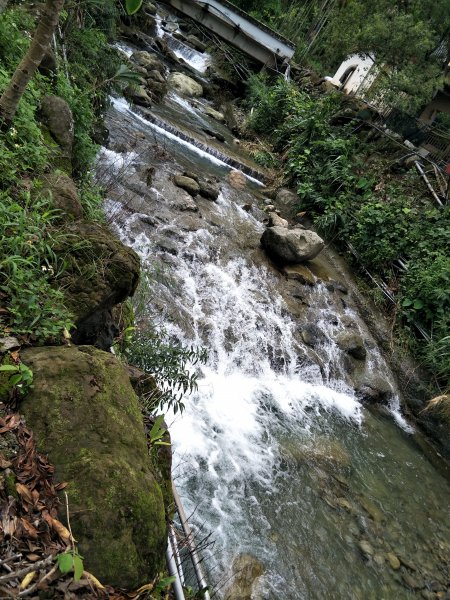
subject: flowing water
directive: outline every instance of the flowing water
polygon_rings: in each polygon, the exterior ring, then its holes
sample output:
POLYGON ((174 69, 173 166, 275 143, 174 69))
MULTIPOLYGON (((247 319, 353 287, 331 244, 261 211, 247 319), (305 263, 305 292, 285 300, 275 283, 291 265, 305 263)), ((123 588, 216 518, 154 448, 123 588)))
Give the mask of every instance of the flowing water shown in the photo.
MULTIPOLYGON (((199 390, 186 400, 185 414, 170 417, 175 466, 174 477, 199 538, 211 532, 215 543, 204 551, 209 580, 219 598, 227 594, 233 559, 242 554, 250 554, 264 565, 264 575, 254 584, 253 599, 376 599, 443 598, 448 582, 449 541, 449 485, 416 447, 414 430, 401 415, 395 379, 357 309, 351 280, 329 253, 312 265, 320 276, 312 287, 286 278, 275 269, 260 250, 259 239, 264 228, 263 193, 253 175, 237 186, 230 175, 230 163, 217 156, 227 155, 231 144, 229 132, 219 154, 197 139, 201 127, 224 129, 202 112, 201 106, 172 93, 164 104, 149 113, 130 106, 124 99, 114 99, 108 118, 110 143, 99 155, 98 176, 108 190, 107 214, 123 240, 138 252, 149 269, 162 275, 153 280, 147 309, 175 340, 208 348, 208 363, 199 369, 199 390), (221 192, 216 202, 196 197, 197 211, 185 203, 186 193, 173 185, 172 176, 188 169, 220 184, 221 192), (386 412, 369 412, 355 397, 354 381, 377 377, 390 384, 392 400, 386 412), (362 335, 368 354, 363 366, 351 364, 337 342, 341 333, 351 331, 362 335), (182 122, 191 137, 177 135, 175 124, 182 122), (315 338, 305 343, 305 331, 315 338)), ((185 58, 193 57, 180 41, 176 51, 185 58)))

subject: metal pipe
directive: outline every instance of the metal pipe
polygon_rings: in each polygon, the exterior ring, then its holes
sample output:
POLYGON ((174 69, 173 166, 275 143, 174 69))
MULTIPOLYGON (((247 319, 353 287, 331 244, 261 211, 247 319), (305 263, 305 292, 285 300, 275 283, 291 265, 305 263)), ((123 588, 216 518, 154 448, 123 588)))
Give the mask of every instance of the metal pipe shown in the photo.
POLYGON ((178 572, 177 567, 174 556, 174 551, 171 544, 170 537, 169 538, 166 553, 167 564, 170 576, 176 577, 172 585, 176 600, 185 600, 183 589, 181 585, 178 572))
POLYGON ((433 188, 429 180, 418 161, 414 161, 414 163, 418 171, 424 180, 428 188, 435 199, 439 206, 443 207, 443 204, 433 188))
POLYGON ((178 512, 183 530, 186 536, 186 540, 188 545, 191 556, 194 569, 200 589, 203 591, 203 598, 206 600, 210 600, 210 596, 207 590, 208 586, 206 581, 193 537, 192 530, 191 530, 178 493, 173 480, 172 482, 172 486, 175 504, 178 512))
POLYGON ((181 585, 185 587, 185 582, 183 569, 177 541, 176 538, 174 529, 172 523, 169 526, 169 536, 174 554, 175 562, 176 560, 177 569, 180 579, 181 585))

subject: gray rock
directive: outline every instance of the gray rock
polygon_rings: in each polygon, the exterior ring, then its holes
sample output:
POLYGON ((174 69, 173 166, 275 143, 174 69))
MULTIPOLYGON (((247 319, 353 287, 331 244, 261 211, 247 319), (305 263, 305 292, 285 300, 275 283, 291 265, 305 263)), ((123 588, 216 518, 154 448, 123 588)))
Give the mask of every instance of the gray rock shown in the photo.
POLYGON ((152 101, 146 90, 143 86, 130 86, 126 88, 125 93, 126 97, 136 104, 141 106, 150 107, 152 106, 152 101))
POLYGON ((220 190, 215 186, 211 184, 202 182, 199 182, 200 190, 200 195, 208 199, 213 201, 217 200, 218 197, 220 193, 220 190))
POLYGON ((374 552, 374 551, 370 543, 366 540, 361 540, 358 542, 358 546, 364 556, 369 557, 373 556, 374 552))
POLYGON ((178 175, 173 178, 174 184, 179 187, 185 190, 193 196, 195 196, 200 193, 200 186, 198 182, 188 177, 182 175, 178 175))
POLYGON ((374 404, 386 404, 392 396, 392 389, 388 381, 385 380, 382 376, 374 374, 367 374, 359 383, 356 387, 356 391, 359 398, 363 401, 374 404))
POLYGON ((66 157, 71 158, 74 139, 74 124, 72 112, 67 102, 63 99, 55 95, 51 95, 43 98, 41 105, 41 111, 42 121, 47 127, 52 136, 63 151, 66 157))
POLYGON ((83 214, 82 206, 78 196, 77 188, 73 180, 69 176, 62 174, 53 174, 47 175, 44 179, 44 190, 50 193, 52 202, 54 207, 62 211, 66 214, 79 219, 83 214))
POLYGON ((388 561, 390 565, 393 570, 399 570, 401 565, 400 561, 396 555, 391 552, 388 552, 386 556, 388 561))
POLYGON ((325 333, 316 325, 311 323, 303 327, 301 333, 302 338, 305 344, 313 348, 320 344, 322 344, 327 340, 325 333))
POLYGON ((311 260, 317 256, 325 246, 324 242, 315 232, 308 230, 290 230, 283 227, 275 226, 265 230, 261 238, 261 242, 267 253, 276 259, 284 263, 297 263, 311 260))
POLYGON ((197 37, 196 36, 191 34, 187 36, 186 41, 197 50, 200 52, 204 52, 208 46, 197 37))
POLYGON ((0 353, 5 353, 15 348, 19 348, 20 346, 20 342, 14 337, 6 337, 4 338, 0 338, 0 353))
POLYGON ((365 360, 367 354, 362 337, 356 333, 352 332, 346 332, 339 335, 336 341, 339 347, 348 354, 354 358, 358 360, 365 360))
POLYGON ((193 79, 179 72, 175 72, 171 73, 168 79, 168 83, 170 87, 178 92, 183 95, 191 97, 201 97, 203 94, 203 90, 202 86, 193 79))
POLYGON ((233 579, 232 584, 225 593, 225 600, 251 600, 254 583, 264 574, 265 570, 264 565, 253 556, 246 554, 241 554, 234 559, 232 567, 233 579))
POLYGON ((152 54, 146 51, 135 51, 131 57, 131 61, 143 67, 149 72, 155 70, 160 72, 161 74, 164 73, 165 69, 163 62, 154 54, 152 54))
POLYGON ((268 214, 269 220, 268 226, 271 227, 277 226, 280 227, 288 228, 288 221, 279 216, 276 212, 271 212, 268 214))
POLYGON ((148 78, 159 83, 160 83, 164 84, 166 80, 160 72, 159 70, 154 69, 149 71, 148 72, 148 78))
POLYGON ((296 206, 299 204, 299 199, 296 193, 286 188, 280 188, 276 194, 275 200, 278 207, 282 209, 283 213, 292 215, 296 206))
POLYGON ((152 15, 156 15, 157 13, 157 7, 151 2, 146 2, 144 7, 144 11, 149 14, 152 15))
POLYGON ((204 108, 205 115, 206 114, 211 117, 220 122, 224 122, 225 119, 224 114, 208 106, 204 108))

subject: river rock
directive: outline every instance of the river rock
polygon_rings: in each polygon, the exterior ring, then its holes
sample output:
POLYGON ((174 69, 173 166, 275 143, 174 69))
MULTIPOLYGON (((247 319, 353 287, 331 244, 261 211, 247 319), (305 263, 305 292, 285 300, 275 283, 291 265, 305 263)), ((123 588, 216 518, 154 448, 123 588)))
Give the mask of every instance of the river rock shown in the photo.
POLYGON ((268 213, 269 220, 268 225, 270 227, 278 226, 279 227, 288 228, 289 224, 287 220, 279 216, 276 212, 272 211, 273 212, 268 213))
POLYGON ((51 200, 55 208, 61 210, 64 214, 75 218, 79 218, 82 216, 83 212, 82 206, 78 196, 77 188, 73 180, 67 175, 63 173, 57 174, 50 174, 44 177, 44 183, 43 190, 48 192, 51 196, 51 200))
POLYGON ((163 84, 167 81, 166 80, 162 74, 158 70, 154 69, 148 72, 148 78, 159 83, 163 84))
POLYGON ((204 109, 205 114, 206 114, 211 117, 220 122, 224 122, 225 118, 223 114, 220 112, 208 106, 207 105, 204 109))
POLYGON ((153 16, 157 14, 157 7, 151 2, 146 2, 143 9, 145 12, 153 16))
POLYGON ((232 571, 234 580, 232 584, 225 593, 224 600, 252 600, 252 593, 255 582, 264 574, 265 570, 264 565, 253 556, 246 554, 241 554, 234 559, 232 567, 232 571))
POLYGON ((279 226, 275 226, 266 229, 262 235, 261 242, 269 255, 283 263, 298 263, 313 259, 319 254, 324 247, 324 242, 315 232, 308 230, 301 230, 297 229, 291 230, 279 226))
POLYGON ((344 332, 337 337, 337 343, 340 348, 348 354, 354 358, 358 360, 365 360, 367 352, 362 337, 356 333, 352 332, 344 332))
POLYGON ((288 216, 292 215, 299 204, 299 199, 296 193, 286 188, 280 188, 277 192, 275 196, 275 201, 278 208, 282 211, 283 215, 288 216))
POLYGON ((371 373, 372 374, 366 374, 356 387, 356 392, 361 401, 373 404, 386 404, 392 396, 392 389, 388 381, 383 377, 379 375, 371 373))
POLYGON ((305 285, 314 286, 316 282, 316 280, 314 276, 308 268, 304 265, 288 265, 283 268, 282 272, 289 279, 297 281, 305 285))
POLYGON ((316 324, 310 323, 301 328, 301 336, 305 344, 313 348, 317 347, 317 346, 326 342, 327 338, 325 334, 316 324))
POLYGON ((193 79, 182 73, 178 72, 174 72, 169 75, 168 80, 169 87, 176 90, 180 94, 191 97, 201 97, 203 94, 203 90, 202 86, 193 79))
POLYGON ((178 175, 173 178, 173 181, 176 186, 181 188, 188 192, 191 196, 195 196, 200 193, 200 187, 199 183, 195 180, 182 175, 178 175))
MULTIPOLYGON (((40 451, 49 456, 51 463, 55 465, 57 482, 67 482, 71 526, 86 569, 96 575, 104 584, 133 589, 156 577, 163 567, 167 535, 163 498, 148 452, 140 408, 125 369, 121 362, 111 354, 88 347, 67 346, 32 348, 22 352, 22 361, 34 371, 33 387, 21 404, 20 409, 34 433, 40 451)), ((61 510, 59 519, 64 520, 66 511, 61 510)))
POLYGON ((238 189, 242 189, 246 187, 246 181, 247 181, 245 176, 241 171, 237 170, 232 170, 228 175, 228 181, 233 188, 238 189))
POLYGON ((386 554, 386 556, 389 563, 389 564, 393 570, 399 570, 401 565, 400 561, 396 555, 391 552, 390 552, 386 554))
POLYGON ((200 191, 200 195, 207 199, 214 201, 218 198, 220 193, 220 189, 217 187, 209 183, 199 181, 200 191))
POLYGON ((0 338, 0 354, 3 354, 7 352, 16 348, 19 348, 21 344, 20 343, 17 338, 8 336, 10 337, 6 337, 0 338))
POLYGON ((125 90, 125 96, 131 100, 131 101, 140 106, 148 107, 152 107, 152 100, 148 94, 144 86, 142 85, 136 86, 128 86, 125 90))
POLYGON ((358 546, 364 556, 369 557, 373 556, 374 552, 374 550, 370 543, 366 540, 361 540, 358 542, 358 546))
POLYGON ((151 71, 155 70, 163 74, 165 70, 164 64, 157 56, 146 51, 135 51, 131 57, 131 61, 136 63, 146 69, 148 74, 151 71))
POLYGON ((207 45, 194 35, 191 34, 186 37, 186 41, 195 49, 202 53, 206 50, 207 46, 207 45))

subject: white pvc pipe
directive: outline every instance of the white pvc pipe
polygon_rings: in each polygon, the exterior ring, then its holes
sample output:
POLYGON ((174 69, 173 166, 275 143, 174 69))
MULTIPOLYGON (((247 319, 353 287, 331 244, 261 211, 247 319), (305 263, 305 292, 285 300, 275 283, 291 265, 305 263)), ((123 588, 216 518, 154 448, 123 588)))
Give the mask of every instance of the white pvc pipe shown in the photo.
POLYGON ((174 555, 174 551, 171 544, 170 538, 169 538, 166 552, 166 556, 168 568, 170 576, 176 577, 172 585, 176 600, 185 600, 183 589, 181 585, 174 555))

